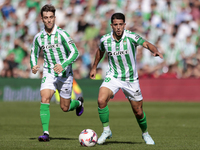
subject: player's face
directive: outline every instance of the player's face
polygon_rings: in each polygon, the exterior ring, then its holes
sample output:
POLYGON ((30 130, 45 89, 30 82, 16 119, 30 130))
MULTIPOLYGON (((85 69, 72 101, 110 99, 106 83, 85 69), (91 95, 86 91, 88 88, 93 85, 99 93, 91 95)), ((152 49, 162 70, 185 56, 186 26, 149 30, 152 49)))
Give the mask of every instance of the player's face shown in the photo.
POLYGON ((117 38, 118 39, 122 37, 125 27, 126 23, 124 23, 122 19, 114 19, 112 24, 111 25, 111 26, 113 30, 113 34, 114 38, 117 38))
POLYGON ((55 22, 55 18, 56 18, 53 13, 54 12, 47 11, 49 12, 43 12, 43 15, 42 20, 45 26, 45 29, 50 30, 52 30, 54 26, 55 22))

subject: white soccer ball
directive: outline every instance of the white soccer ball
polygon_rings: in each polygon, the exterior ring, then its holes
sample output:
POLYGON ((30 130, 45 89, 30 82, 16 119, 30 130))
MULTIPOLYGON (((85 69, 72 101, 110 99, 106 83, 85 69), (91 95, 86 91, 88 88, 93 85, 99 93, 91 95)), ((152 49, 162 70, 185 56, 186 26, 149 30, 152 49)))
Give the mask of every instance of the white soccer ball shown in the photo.
POLYGON ((98 137, 97 136, 96 132, 91 129, 84 129, 79 135, 79 141, 81 145, 88 147, 94 146, 97 142, 98 137))

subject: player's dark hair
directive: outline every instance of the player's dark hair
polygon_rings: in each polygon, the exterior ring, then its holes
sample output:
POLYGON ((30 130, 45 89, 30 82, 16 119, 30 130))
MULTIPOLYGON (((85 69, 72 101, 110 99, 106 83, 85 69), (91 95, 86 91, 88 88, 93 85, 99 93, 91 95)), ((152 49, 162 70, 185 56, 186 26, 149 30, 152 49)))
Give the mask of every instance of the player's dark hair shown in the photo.
POLYGON ((56 10, 54 6, 50 4, 47 4, 43 6, 41 10, 41 15, 43 18, 43 12, 53 12, 53 13, 55 17, 55 12, 56 10))
POLYGON ((114 13, 111 17, 111 23, 113 23, 113 20, 116 19, 122 19, 124 23, 125 21, 125 15, 121 13, 114 13))

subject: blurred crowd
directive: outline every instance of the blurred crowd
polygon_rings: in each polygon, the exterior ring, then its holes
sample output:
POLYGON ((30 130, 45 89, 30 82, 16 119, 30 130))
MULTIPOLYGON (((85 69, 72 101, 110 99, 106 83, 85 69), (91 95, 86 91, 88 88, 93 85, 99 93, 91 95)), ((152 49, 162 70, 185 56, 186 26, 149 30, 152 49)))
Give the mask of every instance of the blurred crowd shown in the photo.
MULTIPOLYGON (((121 12, 125 14, 126 18, 126 29, 134 32, 138 34, 148 41, 157 46, 158 50, 163 53, 164 59, 152 56, 151 52, 138 45, 136 60, 137 58, 138 72, 140 78, 200 78, 200 0, 56 0, 0 0, 0 77, 27 78, 42 78, 43 53, 41 52, 38 62, 40 69, 37 74, 32 74, 29 62, 31 47, 34 35, 44 28, 43 24, 41 20, 40 11, 41 7, 46 4, 53 4, 56 8, 56 24, 68 32, 74 41, 81 55, 73 65, 74 77, 76 79, 88 78, 90 69, 95 57, 96 51, 98 49, 100 37, 105 34, 111 32, 110 21, 111 15, 116 12, 121 12)), ((106 54, 98 66, 96 79, 104 79, 108 63, 106 54)))

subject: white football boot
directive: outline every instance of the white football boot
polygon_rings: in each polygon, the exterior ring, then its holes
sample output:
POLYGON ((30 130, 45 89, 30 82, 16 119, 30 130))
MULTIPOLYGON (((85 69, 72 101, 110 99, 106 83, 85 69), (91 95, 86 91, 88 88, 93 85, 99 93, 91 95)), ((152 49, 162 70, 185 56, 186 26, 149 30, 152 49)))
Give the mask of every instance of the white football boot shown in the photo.
POLYGON ((151 145, 155 145, 155 143, 151 137, 148 132, 145 133, 144 134, 143 132, 142 137, 146 143, 146 144, 151 145))
POLYGON ((103 131, 103 132, 100 137, 100 139, 99 137, 97 143, 99 144, 103 144, 106 140, 107 139, 108 139, 112 138, 112 134, 111 130, 107 130, 109 131, 103 131))

